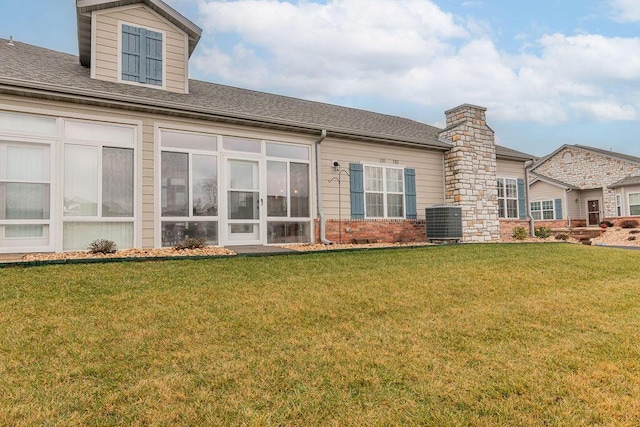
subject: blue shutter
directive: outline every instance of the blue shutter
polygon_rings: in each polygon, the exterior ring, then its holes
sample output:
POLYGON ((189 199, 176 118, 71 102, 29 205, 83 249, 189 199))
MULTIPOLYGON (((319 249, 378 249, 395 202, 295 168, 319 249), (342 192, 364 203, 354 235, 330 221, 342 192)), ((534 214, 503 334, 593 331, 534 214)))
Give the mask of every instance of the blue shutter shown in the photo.
POLYGON ((122 25, 122 80, 131 81, 140 81, 141 76, 140 69, 141 64, 140 39, 140 28, 133 27, 128 25, 122 25))
POLYGON ((350 189, 351 211, 351 219, 365 219, 364 187, 363 164, 352 163, 349 165, 350 175, 350 189))
POLYGON ((525 199, 525 192, 524 179, 518 178, 517 181, 518 204, 519 215, 519 219, 523 220, 527 218, 527 213, 525 199))
POLYGON ((145 57, 145 72, 143 75, 145 76, 144 83, 162 86, 162 33, 146 30, 145 31, 144 55, 145 57))
POLYGON ((562 201, 559 197, 557 200, 556 198, 554 202, 555 206, 555 219, 560 220, 558 219, 563 219, 562 205, 562 201))
POLYGON ((127 25, 122 25, 122 80, 133 81, 149 84, 158 85, 162 85, 162 33, 152 31, 127 25))
POLYGON ((417 219, 416 196, 415 173, 415 169, 404 169, 405 189, 406 213, 406 219, 417 219))

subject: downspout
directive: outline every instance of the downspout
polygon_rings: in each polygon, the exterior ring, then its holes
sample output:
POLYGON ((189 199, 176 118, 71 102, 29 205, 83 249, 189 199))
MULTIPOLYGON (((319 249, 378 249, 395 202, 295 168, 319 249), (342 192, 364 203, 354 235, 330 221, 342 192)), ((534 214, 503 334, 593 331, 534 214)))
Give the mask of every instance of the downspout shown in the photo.
POLYGON ((321 133, 315 143, 316 171, 316 183, 317 191, 316 189, 317 201, 317 212, 319 220, 320 234, 320 240, 323 244, 330 245, 334 243, 326 238, 326 218, 323 210, 322 195, 321 163, 321 144, 327 136, 327 132, 326 129, 322 129, 321 133))
POLYGON ((569 194, 572 190, 571 188, 567 188, 566 190, 565 188, 565 203, 567 211, 568 228, 571 228, 571 218, 569 210, 569 194))
POLYGON ((530 212, 529 189, 529 167, 533 164, 532 160, 525 162, 525 202, 526 206, 525 206, 527 217, 529 220, 529 232, 531 237, 535 236, 535 221, 531 215, 530 212))

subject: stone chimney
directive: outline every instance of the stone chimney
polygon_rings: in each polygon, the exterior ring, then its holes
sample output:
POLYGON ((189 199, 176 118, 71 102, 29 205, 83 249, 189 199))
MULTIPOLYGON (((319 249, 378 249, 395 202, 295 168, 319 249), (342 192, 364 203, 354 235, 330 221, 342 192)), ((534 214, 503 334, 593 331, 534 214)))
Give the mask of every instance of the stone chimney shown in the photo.
POLYGON ((486 124, 485 116, 486 108, 467 104, 446 111, 446 127, 438 136, 452 143, 453 147, 444 154, 446 204, 462 206, 463 232, 463 242, 486 242, 499 240, 500 235, 499 227, 496 170, 496 155, 494 133, 486 124))

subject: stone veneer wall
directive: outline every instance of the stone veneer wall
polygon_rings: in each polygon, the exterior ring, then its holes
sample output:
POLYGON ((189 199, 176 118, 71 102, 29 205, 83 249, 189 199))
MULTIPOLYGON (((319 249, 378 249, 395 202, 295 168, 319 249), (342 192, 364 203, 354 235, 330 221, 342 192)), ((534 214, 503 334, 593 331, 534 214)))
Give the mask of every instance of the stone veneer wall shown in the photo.
POLYGON ((573 185, 581 189, 603 189, 603 209, 605 217, 616 217, 616 207, 615 192, 607 187, 629 176, 640 176, 640 165, 620 159, 610 157, 581 148, 568 146, 561 150, 542 164, 534 169, 533 172, 573 185), (566 153, 571 153, 571 163, 565 163, 564 157, 566 153))
POLYGON ((445 199, 447 204, 461 206, 463 215, 463 241, 468 242, 479 242, 496 241, 500 239, 500 225, 498 214, 495 141, 493 131, 486 125, 485 114, 486 108, 465 104, 445 112, 446 113, 446 127, 439 136, 453 143, 453 148, 444 154, 445 168, 445 199))

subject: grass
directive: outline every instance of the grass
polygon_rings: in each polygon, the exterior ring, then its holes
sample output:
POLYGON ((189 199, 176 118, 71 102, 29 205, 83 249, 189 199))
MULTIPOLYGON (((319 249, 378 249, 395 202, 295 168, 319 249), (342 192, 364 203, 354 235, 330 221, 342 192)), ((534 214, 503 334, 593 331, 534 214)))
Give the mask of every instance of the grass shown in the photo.
POLYGON ((640 252, 561 244, 474 245, 366 252, 309 254, 302 256, 13 268, 0 270, 0 425, 481 425, 639 425, 640 415, 640 252))

